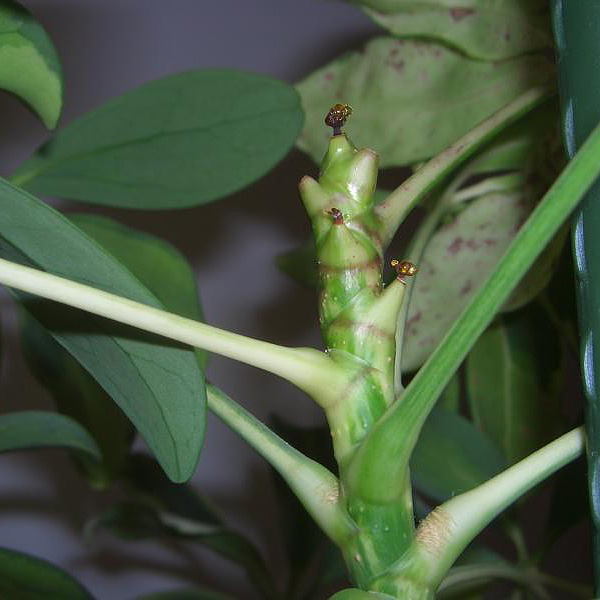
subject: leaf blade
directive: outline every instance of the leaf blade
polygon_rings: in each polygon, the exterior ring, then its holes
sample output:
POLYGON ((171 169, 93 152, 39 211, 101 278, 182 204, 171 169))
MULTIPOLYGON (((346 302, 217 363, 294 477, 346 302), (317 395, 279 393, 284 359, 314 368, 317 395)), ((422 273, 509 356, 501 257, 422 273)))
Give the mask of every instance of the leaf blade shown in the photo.
MULTIPOLYGON (((192 350, 166 342, 156 336, 143 335, 136 331, 49 303, 29 298, 26 305, 53 335, 95 378, 124 411, 149 444, 168 475, 179 482, 190 477, 197 462, 203 437, 205 416, 205 392, 203 376, 195 354, 192 350)), ((25 192, 0 179, 0 200, 4 209, 0 212, 0 254, 21 262, 32 264, 54 273, 154 306, 162 306, 156 297, 118 261, 62 215, 25 192)))
POLYGON ((0 453, 19 449, 53 447, 63 447, 84 452, 96 460, 100 460, 100 451, 94 440, 85 429, 75 421, 63 415, 45 411, 21 411, 0 416, 0 453))
POLYGON ((14 2, 5 0, 0 7, 0 87, 16 95, 24 101, 34 110, 49 129, 54 129, 61 113, 63 88, 61 66, 55 49, 47 33, 31 14, 14 2))
POLYGON ((306 115, 306 123, 297 145, 319 163, 330 133, 321 121, 332 103, 338 101, 350 103, 354 110, 344 129, 358 145, 372 147, 380 156, 380 167, 413 164, 440 152, 478 123, 524 91, 549 78, 552 69, 545 58, 531 56, 495 63, 474 61, 445 47, 423 41, 405 41, 383 36, 370 41, 361 52, 352 52, 337 59, 312 74, 297 85, 306 115), (442 96, 445 100, 442 108, 438 102, 442 96))
POLYGON ((44 560, 19 552, 0 547, 0 592, 2 596, 14 600, 39 600, 39 598, 61 598, 61 600, 93 600, 89 592, 80 584, 64 571, 44 560))
POLYGON ((156 80, 134 89, 81 117, 59 132, 13 175, 14 182, 37 194, 53 195, 100 204, 141 209, 164 209, 183 208, 212 201, 235 192, 262 176, 281 160, 292 146, 300 130, 303 118, 298 97, 294 89, 284 83, 265 76, 224 69, 192 71, 156 80))

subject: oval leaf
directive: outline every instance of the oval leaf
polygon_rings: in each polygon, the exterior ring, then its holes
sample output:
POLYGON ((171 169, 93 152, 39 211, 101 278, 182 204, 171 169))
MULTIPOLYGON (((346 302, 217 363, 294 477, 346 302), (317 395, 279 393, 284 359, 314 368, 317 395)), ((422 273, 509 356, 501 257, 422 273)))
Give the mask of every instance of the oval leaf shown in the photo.
MULTIPOLYGON (((169 477, 177 481, 187 480, 192 474, 198 459, 203 437, 205 418, 205 392, 203 376, 196 356, 192 350, 153 336, 43 300, 26 297, 25 306, 102 386, 122 409, 147 441, 169 477)), ((122 264, 58 212, 25 192, 0 179, 0 256, 27 263, 56 274, 156 307, 163 307, 158 299, 122 264)))
POLYGON ((59 411, 74 419, 88 431, 98 445, 102 456, 101 461, 91 460, 77 453, 73 455, 74 461, 87 478, 91 486, 96 489, 106 488, 119 474, 125 463, 135 433, 132 424, 99 384, 50 334, 39 322, 25 310, 20 310, 21 342, 28 365, 37 379, 50 393, 59 411))
POLYGON ((402 360, 402 371, 413 371, 425 361, 492 270, 533 208, 537 195, 530 192, 528 188, 517 190, 487 194, 473 202, 448 223, 441 227, 430 240, 419 265, 419 272, 411 295, 405 333, 402 360))
POLYGON ((0 597, 13 600, 38 600, 42 598, 68 600, 93 600, 93 598, 85 588, 64 571, 46 561, 16 551, 0 548, 0 597))
POLYGON ((439 40, 455 47, 466 54, 479 59, 496 60, 510 58, 532 51, 551 48, 552 42, 548 5, 545 0, 502 0, 500 8, 498 0, 356 0, 350 0, 354 3, 362 5, 369 16, 379 25, 400 37, 424 37, 439 40))
POLYGON ((0 87, 14 94, 23 100, 37 113, 48 128, 55 128, 61 111, 63 90, 61 66, 55 49, 48 35, 38 22, 24 8, 9 0, 3 0, 0 4, 0 87))
POLYGON ((466 365, 466 377, 469 403, 475 424, 496 443, 510 464, 523 458, 554 438, 561 430, 558 405, 562 390, 563 356, 559 338, 551 324, 540 312, 533 308, 501 317, 484 332, 469 354, 466 365))
POLYGON ((297 145, 319 163, 331 133, 322 121, 334 102, 348 102, 354 109, 345 129, 359 146, 369 146, 379 153, 381 167, 411 164, 437 154, 482 120, 532 86, 547 79, 552 70, 549 60, 540 56, 527 56, 495 63, 476 61, 446 47, 423 41, 406 41, 382 36, 368 43, 363 51, 349 53, 313 73, 298 85, 306 115, 306 123, 297 145))
POLYGON ((235 192, 261 177, 280 161, 293 145, 302 125, 303 117, 298 96, 292 87, 266 76, 231 70, 215 70, 188 72, 156 80, 126 93, 76 120, 58 133, 15 173, 12 181, 34 193, 58 196, 100 204, 141 209, 171 209, 203 204, 235 192))
POLYGON ((25 411, 6 414, 0 416, 0 453, 19 449, 53 447, 67 448, 84 452, 96 460, 100 460, 100 451, 94 440, 84 428, 75 421, 67 416, 45 411, 25 411))
POLYGON ((411 458, 410 467, 411 476, 417 489, 438 502, 442 502, 455 495, 466 491, 484 482, 501 471, 505 464, 501 453, 491 440, 482 433, 468 420, 456 413, 437 407, 430 414, 423 428, 411 458))

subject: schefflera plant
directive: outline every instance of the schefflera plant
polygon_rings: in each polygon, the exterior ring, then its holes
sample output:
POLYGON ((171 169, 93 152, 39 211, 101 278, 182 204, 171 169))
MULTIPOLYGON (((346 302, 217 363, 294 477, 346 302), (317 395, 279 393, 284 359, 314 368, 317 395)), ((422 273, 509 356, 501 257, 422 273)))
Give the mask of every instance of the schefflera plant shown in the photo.
MULTIPOLYGON (((350 108, 337 105, 326 119, 334 128, 318 179, 302 178, 299 189, 312 222, 321 288, 319 310, 326 352, 304 348, 288 348, 230 333, 156 307, 0 258, 0 282, 10 287, 66 304, 131 326, 253 365, 288 379, 311 396, 324 409, 328 420, 340 477, 290 447, 212 384, 207 387, 208 406, 265 457, 278 471, 324 532, 342 550, 351 580, 358 588, 337 593, 334 600, 389 599, 425 600, 432 598, 453 563, 475 536, 516 499, 583 451, 584 439, 581 428, 571 431, 483 484, 437 506, 416 528, 408 464, 423 424, 445 386, 474 343, 598 175, 600 150, 600 128, 596 129, 532 213, 494 270, 437 348, 405 389, 395 379, 397 327, 405 326, 398 316, 417 268, 407 261, 394 260, 397 276, 387 287, 383 285, 384 254, 402 220, 423 196, 486 141, 547 98, 547 89, 533 89, 517 98, 424 165, 385 199, 376 203, 377 156, 371 150, 357 150, 341 129, 350 108)), ((16 187, 4 182, 6 189, 24 202, 34 199, 16 187)))

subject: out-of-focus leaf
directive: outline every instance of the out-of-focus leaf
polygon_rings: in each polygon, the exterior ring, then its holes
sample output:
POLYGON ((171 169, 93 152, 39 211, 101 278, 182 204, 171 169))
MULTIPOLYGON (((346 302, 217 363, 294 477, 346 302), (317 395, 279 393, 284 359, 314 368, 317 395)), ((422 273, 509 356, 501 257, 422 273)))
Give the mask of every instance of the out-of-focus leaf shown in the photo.
POLYGON ((213 69, 187 72, 163 78, 134 89, 81 117, 59 132, 14 174, 14 182, 34 193, 58 196, 95 203, 138 209, 171 209, 203 204, 230 194, 257 180, 279 162, 293 145, 302 125, 303 115, 298 96, 294 89, 283 82, 261 75, 226 69, 213 69))
POLYGON ((584 518, 589 516, 589 501, 587 488, 585 459, 583 457, 559 471, 554 480, 554 486, 547 519, 547 526, 545 532, 545 550, 549 550, 555 542, 573 526, 584 518))
POLYGON ((322 120, 334 102, 346 102, 353 106, 353 113, 344 129, 358 146, 371 146, 380 156, 380 166, 409 165, 435 155, 482 120, 527 89, 548 79, 553 69, 545 57, 531 55, 495 63, 475 61, 444 46, 424 41, 407 41, 384 37, 369 42, 363 50, 347 54, 318 70, 297 85, 307 117, 305 126, 297 145, 320 163, 330 133, 322 120))
POLYGON ((316 255, 314 243, 311 239, 308 243, 296 249, 285 252, 277 256, 276 263, 279 269, 296 281, 310 288, 314 289, 318 287, 319 283, 319 278, 316 266, 316 255))
POLYGON ((79 600, 93 600, 91 594, 79 583, 64 571, 44 560, 6 548, 0 548, 0 597, 12 600, 38 600, 42 599, 79 600))
POLYGON ((509 58, 533 51, 552 47, 552 42, 548 6, 544 0, 501 0, 443 0, 348 0, 364 7, 366 12, 377 23, 399 37, 422 37, 439 40, 455 47, 467 54, 479 59, 498 60, 509 58))
POLYGON ((487 278, 530 213, 538 196, 527 187, 507 192, 493 192, 476 199, 436 232, 427 245, 420 263, 410 300, 402 353, 402 371, 410 371, 416 369, 424 362, 446 333, 480 286, 487 278))
POLYGON ((78 422, 90 433, 100 448, 101 461, 91 460, 75 452, 73 457, 77 465, 85 474, 91 486, 96 489, 106 488, 122 469, 134 436, 134 430, 132 424, 104 390, 88 372, 53 338, 43 326, 26 311, 22 309, 20 316, 21 339, 27 363, 38 380, 48 389, 58 409, 78 422))
MULTIPOLYGON (((17 294, 27 309, 53 336, 98 382, 121 408, 141 433, 170 477, 180 482, 190 478, 198 459, 205 425, 205 391, 203 375, 196 356, 192 350, 150 335, 46 301, 21 294, 17 294)), ((5 258, 32 265, 58 275, 156 307, 163 307, 158 299, 124 266, 72 223, 53 209, 22 190, 0 179, 0 255, 5 258)))
POLYGON ((100 451, 94 440, 84 428, 72 419, 66 416, 46 411, 24 411, 0 415, 0 452, 4 452, 21 449, 32 448, 57 447, 73 449, 85 453, 96 460, 100 460, 100 451))
POLYGON ((437 402, 437 406, 449 412, 458 412, 461 392, 460 380, 458 372, 450 379, 446 387, 440 396, 437 402))
POLYGON ((467 359, 466 370, 467 394, 474 421, 480 430, 486 433, 502 451, 509 464, 516 462, 555 437, 561 430, 558 404, 562 390, 564 365, 561 345, 551 324, 539 310, 530 309, 501 316, 484 332, 473 348, 467 359))
POLYGON ((231 596, 227 596, 217 592, 205 589, 182 589, 180 590, 176 590, 160 592, 142 596, 137 598, 137 600, 234 600, 231 596))
POLYGON ((163 538, 175 536, 200 543, 245 569, 257 588, 262 591, 266 598, 272 598, 273 586, 270 575, 259 552, 249 540, 224 524, 221 518, 207 500, 195 493, 190 485, 178 485, 171 482, 150 458, 137 454, 132 456, 124 481, 132 494, 132 500, 116 504, 93 521, 87 532, 92 533, 103 526, 124 539, 143 539, 155 537, 163 538))
POLYGON ((63 90, 62 73, 60 64, 55 48, 43 27, 22 7, 11 0, 1 0, 0 5, 0 87, 14 94, 23 100, 36 112, 47 127, 51 129, 55 127, 61 111, 63 90))
MULTIPOLYGON (((324 586, 344 577, 347 573, 339 550, 328 540, 281 477, 273 470, 280 517, 279 524, 290 568, 290 576, 287 586, 287 594, 290 598, 296 597, 304 585, 304 593, 299 597, 310 599, 314 597, 320 586, 324 586)), ((323 465, 335 474, 337 468, 335 464, 329 429, 326 425, 315 427, 300 427, 273 416, 271 428, 286 441, 305 455, 323 465)))
POLYGON ((470 489, 482 483, 502 470, 505 465, 502 455, 496 446, 470 422, 459 414, 436 407, 429 416, 424 426, 411 458, 410 468, 411 476, 417 489, 439 502, 470 489))

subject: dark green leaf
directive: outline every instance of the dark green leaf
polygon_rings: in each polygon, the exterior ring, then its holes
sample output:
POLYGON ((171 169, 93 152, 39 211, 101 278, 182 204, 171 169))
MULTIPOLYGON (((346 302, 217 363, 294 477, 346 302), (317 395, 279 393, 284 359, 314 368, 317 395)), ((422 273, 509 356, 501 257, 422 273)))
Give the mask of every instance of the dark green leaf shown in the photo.
POLYGON ((116 505, 98 520, 96 526, 106 526, 122 537, 137 539, 151 537, 175 536, 197 541, 224 557, 236 563, 246 570, 254 583, 268 598, 272 591, 270 576, 260 554, 251 542, 235 531, 225 525, 219 515, 206 499, 199 495, 188 485, 177 485, 167 479, 153 460, 137 453, 131 457, 131 462, 126 475, 126 481, 130 490, 134 495, 134 501, 116 505))
POLYGON ((0 5, 0 87, 14 94, 23 100, 37 113, 48 128, 55 128, 61 111, 63 88, 61 66, 55 49, 48 35, 38 22, 21 6, 10 0, 1 0, 0 5))
POLYGON ((206 203, 231 194, 261 177, 283 158, 294 143, 302 125, 303 117, 298 96, 290 86, 266 76, 231 70, 215 69, 188 72, 156 80, 133 90, 78 119, 58 133, 15 173, 14 182, 35 193, 59 196, 101 204, 142 209, 180 208, 206 203))
MULTIPOLYGON (((164 469, 173 480, 182 481, 190 477, 198 459, 203 436, 205 417, 205 393, 203 376, 196 356, 192 350, 140 332, 50 302, 19 295, 27 308, 102 386, 124 411, 149 444, 164 469)), ((73 224, 54 210, 23 191, 0 179, 0 253, 3 257, 33 265, 62 276, 156 307, 163 306, 156 297, 125 267, 73 224)))
POLYGON ((552 324, 537 309, 526 309, 499 318, 484 332, 469 354, 466 365, 467 392, 473 418, 477 426, 497 444, 510 464, 516 462, 555 437, 561 429, 558 406, 563 384, 563 359, 561 346, 552 324))
POLYGON ((27 362, 37 379, 48 389, 58 409, 80 423, 93 437, 101 450, 102 462, 92 461, 78 453, 72 454, 76 464, 85 474, 91 486, 97 489, 105 488, 117 477, 122 469, 134 436, 133 426, 120 409, 97 382, 48 332, 41 324, 23 309, 20 316, 22 344, 27 362))
MULTIPOLYGON (((165 308, 171 312, 200 321, 204 320, 197 287, 195 275, 185 257, 170 244, 159 238, 125 226, 109 218, 86 214, 72 214, 69 218, 73 222, 132 272, 141 283, 152 292, 165 308)), ((204 368, 208 354, 201 350, 195 350, 204 368)))
POLYGON ((506 59, 529 52, 552 47, 548 7, 545 0, 502 0, 501 6, 494 0, 349 0, 365 7, 365 12, 380 25, 399 37, 423 37, 442 41, 476 58, 490 60, 506 59))
POLYGON ((461 392, 459 373, 457 372, 450 380, 437 402, 437 406, 450 412, 458 412, 460 400, 461 392))
POLYGON ((353 106, 353 114, 344 128, 358 146, 369 146, 379 153, 381 167, 412 164, 437 154, 482 120, 527 89, 548 78, 552 71, 549 60, 539 56, 527 56, 498 63, 475 61, 443 46, 424 41, 406 41, 383 37, 369 42, 363 51, 346 54, 312 74, 297 85, 307 117, 303 132, 298 141, 299 147, 320 162, 330 134, 322 119, 334 102, 347 102, 353 106))
POLYGON ((94 440, 84 428, 72 419, 63 415, 44 411, 25 411, 6 414, 0 416, 0 452, 29 448, 62 447, 84 452, 96 460, 100 460, 100 451, 94 440))
POLYGON ((281 254, 277 257, 276 261, 278 268, 296 281, 310 288, 314 289, 318 287, 319 283, 319 277, 316 265, 316 255, 314 243, 311 239, 308 243, 296 249, 281 254))
POLYGON ((465 418, 455 413, 436 407, 426 421, 412 456, 410 465, 411 475, 417 488, 427 495, 440 502, 479 485, 502 470, 504 461, 497 447, 465 418))
POLYGON ((64 571, 48 562, 16 551, 0 548, 0 597, 7 600, 43 600, 47 599, 74 600, 92 600, 90 593, 80 584, 64 571))

